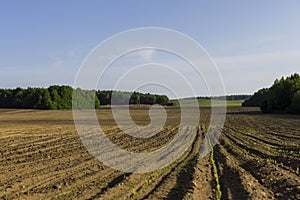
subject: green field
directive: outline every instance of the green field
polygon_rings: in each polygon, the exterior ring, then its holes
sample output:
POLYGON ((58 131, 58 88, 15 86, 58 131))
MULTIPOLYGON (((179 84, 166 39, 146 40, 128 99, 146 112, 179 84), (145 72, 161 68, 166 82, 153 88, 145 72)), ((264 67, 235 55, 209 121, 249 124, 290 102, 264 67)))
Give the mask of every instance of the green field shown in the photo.
MULTIPOLYGON (((181 106, 199 106, 200 105, 202 107, 209 107, 213 104, 215 106, 224 106, 225 102, 224 100, 215 100, 203 99, 199 99, 198 102, 199 105, 194 101, 196 100, 187 99, 183 99, 181 100, 180 100, 182 104, 181 106)), ((239 107, 243 104, 241 103, 245 100, 227 100, 226 103, 227 107, 239 107)), ((178 100, 169 100, 174 103, 175 106, 179 106, 179 104, 178 100)))

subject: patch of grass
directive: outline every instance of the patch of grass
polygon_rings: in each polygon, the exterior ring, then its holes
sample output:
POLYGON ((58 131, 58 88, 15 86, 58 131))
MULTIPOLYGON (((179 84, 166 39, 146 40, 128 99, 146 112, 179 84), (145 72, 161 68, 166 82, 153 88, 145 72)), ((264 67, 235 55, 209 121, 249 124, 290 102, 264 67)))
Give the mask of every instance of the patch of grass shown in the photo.
POLYGON ((136 198, 138 193, 136 192, 138 191, 134 190, 132 192, 134 200, 136 198))
MULTIPOLYGON (((159 170, 158 170, 152 174, 150 178, 145 180, 145 181, 139 188, 135 189, 133 189, 131 194, 126 198, 127 200, 132 199, 136 199, 138 195, 141 190, 145 190, 151 182, 155 181, 156 179, 164 173, 169 166, 168 166, 164 168, 163 168, 159 170)), ((130 187, 135 187, 135 186, 134 182, 130 187)))
POLYGON ((147 179, 146 181, 145 179, 145 183, 142 185, 142 189, 145 190, 149 184, 150 182, 151 181, 147 179))
POLYGON ((216 184, 217 195, 216 196, 217 200, 221 200, 222 194, 220 182, 218 172, 216 163, 214 157, 215 157, 214 154, 214 150, 212 145, 210 139, 208 139, 209 145, 211 149, 210 160, 212 164, 213 168, 213 172, 216 184))
MULTIPOLYGON (((217 106, 221 107, 221 106, 234 107, 241 107, 242 103, 245 100, 227 100, 225 105, 225 101, 223 100, 217 100, 201 99, 194 101, 196 100, 186 99, 182 99, 184 100, 180 100, 180 101, 182 105, 183 106, 198 107, 196 106, 206 107, 217 106)), ((174 103, 175 106, 180 106, 179 102, 176 100, 169 100, 174 103)))
POLYGON ((268 157, 267 161, 274 164, 277 164, 277 161, 275 159, 269 158, 268 157))
POLYGON ((214 158, 214 152, 212 149, 210 159, 213 166, 213 172, 216 184, 217 194, 217 200, 220 200, 222 196, 222 194, 219 178, 217 168, 214 158))
POLYGON ((135 183, 129 181, 127 184, 127 186, 132 187, 132 189, 135 185, 135 183))

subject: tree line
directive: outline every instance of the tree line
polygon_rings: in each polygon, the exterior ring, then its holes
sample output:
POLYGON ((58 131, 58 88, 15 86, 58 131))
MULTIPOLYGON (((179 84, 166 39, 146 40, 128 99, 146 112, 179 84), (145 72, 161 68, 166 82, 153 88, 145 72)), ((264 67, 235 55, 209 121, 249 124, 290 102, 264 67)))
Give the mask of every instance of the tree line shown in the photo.
MULTIPOLYGON (((201 99, 212 100, 229 100, 227 101, 234 100, 244 100, 248 99, 253 95, 228 95, 224 96, 200 96, 196 97, 199 101, 201 99)), ((183 99, 195 99, 195 98, 195 97, 190 97, 186 98, 183 99)))
POLYGON ((0 89, 0 108, 14 108, 37 109, 49 109, 53 110, 58 109, 72 109, 72 105, 75 108, 86 108, 84 109, 100 108, 100 105, 110 105, 111 103, 119 105, 132 104, 151 104, 170 105, 169 98, 164 95, 158 95, 147 93, 147 94, 136 92, 131 93, 129 92, 90 90, 83 90, 79 88, 75 89, 69 86, 61 86, 56 85, 46 88, 32 88, 30 87, 25 89, 20 87, 13 89, 0 89), (72 100, 72 97, 76 97, 72 100))
POLYGON ((276 79, 272 86, 269 88, 264 88, 259 90, 252 96, 247 100, 243 102, 242 106, 248 107, 251 106, 259 106, 263 112, 268 113, 283 113, 300 114, 300 75, 296 73, 286 78, 282 77, 280 80, 276 79))
POLYGON ((97 91, 96 94, 99 99, 101 103, 101 105, 112 105, 110 104, 117 105, 125 105, 129 103, 130 104, 146 104, 151 105, 155 104, 164 105, 172 105, 172 103, 170 103, 169 98, 165 95, 160 95, 147 93, 133 92, 125 92, 117 91, 108 90, 104 91, 97 91))

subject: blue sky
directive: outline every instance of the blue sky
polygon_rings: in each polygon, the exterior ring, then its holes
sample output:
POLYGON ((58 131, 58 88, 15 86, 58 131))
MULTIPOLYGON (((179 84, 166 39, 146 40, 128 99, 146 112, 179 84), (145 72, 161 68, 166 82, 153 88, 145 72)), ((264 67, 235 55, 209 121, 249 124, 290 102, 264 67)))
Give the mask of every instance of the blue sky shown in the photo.
POLYGON ((55 84, 73 84, 76 73, 84 59, 93 48, 101 42, 112 35, 129 29, 143 27, 161 27, 174 29, 190 36, 203 46, 214 60, 220 71, 228 94, 250 94, 260 88, 270 86, 276 78, 300 71, 300 0, 281 1, 277 0, 227 1, 190 1, 158 0, 96 1, 0 1, 0 87, 10 87, 47 86, 55 84))

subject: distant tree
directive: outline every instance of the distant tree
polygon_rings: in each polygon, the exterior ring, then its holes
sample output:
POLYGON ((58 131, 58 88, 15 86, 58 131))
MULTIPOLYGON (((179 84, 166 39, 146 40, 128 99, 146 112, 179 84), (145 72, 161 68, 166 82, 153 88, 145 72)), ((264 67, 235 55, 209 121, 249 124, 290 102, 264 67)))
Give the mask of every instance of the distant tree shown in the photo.
POLYGON ((269 96, 268 91, 270 90, 266 88, 263 88, 256 92, 248 99, 243 102, 242 105, 244 107, 259 107, 262 103, 263 102, 267 100, 269 96))
POLYGON ((0 89, 0 107, 5 108, 9 108, 13 107, 12 102, 13 98, 12 100, 12 90, 10 89, 0 89))
POLYGON ((269 112, 293 112, 290 106, 291 106, 293 99, 296 94, 297 97, 297 92, 300 91, 300 77, 298 74, 294 74, 289 77, 285 78, 281 78, 280 80, 276 80, 270 89, 269 97, 268 99, 265 103, 268 109, 266 110, 269 112))
POLYGON ((22 108, 22 101, 23 97, 24 89, 23 89, 19 87, 15 89, 12 92, 12 97, 11 95, 12 101, 12 106, 16 108, 22 108))
POLYGON ((71 109, 72 107, 72 97, 73 89, 69 86, 60 86, 59 89, 59 93, 61 101, 60 102, 61 109, 71 109))
POLYGON ((140 98, 140 103, 143 104, 147 104, 151 105, 155 104, 155 95, 152 95, 149 93, 145 94, 142 94, 140 98))
POLYGON ((83 90, 79 88, 73 90, 73 108, 76 109, 96 109, 100 108, 100 101, 97 96, 96 93, 96 91, 92 90, 83 90))
POLYGON ((169 101, 168 97, 164 95, 155 95, 155 98, 156 102, 154 103, 162 105, 166 105, 169 101))
POLYGON ((118 91, 114 91, 112 94, 112 99, 111 101, 112 105, 125 105, 129 104, 130 97, 130 93, 122 92, 118 91))
POLYGON ((52 109, 53 107, 49 91, 45 89, 39 89, 37 90, 36 91, 36 97, 35 97, 37 101, 35 103, 33 106, 33 108, 40 109, 52 109))
POLYGON ((112 91, 102 91, 98 90, 96 93, 97 96, 101 103, 101 105, 110 105, 111 103, 111 101, 112 91))
POLYGON ((140 104, 140 94, 136 92, 133 92, 130 99, 130 104, 140 104))
POLYGON ((300 96, 300 77, 298 74, 294 74, 289 77, 285 78, 281 78, 280 80, 275 80, 272 86, 268 89, 263 89, 254 94, 249 100, 244 102, 242 106, 252 105, 256 105, 259 103, 262 111, 266 113, 291 113, 298 114, 300 113, 299 109, 300 99, 299 94, 300 96))
POLYGON ((20 88, 12 89, 0 89, 0 108, 20 108, 43 109, 70 109, 74 108, 79 109, 89 109, 100 108, 100 102, 102 106, 103 105, 110 105, 113 95, 114 104, 123 105, 128 104, 156 104, 167 105, 169 101, 168 97, 164 95, 154 95, 149 93, 145 94, 136 92, 107 91, 83 90, 79 88, 75 89, 69 86, 64 86, 54 85, 47 88, 30 88, 24 89, 20 88))
POLYGON ((294 95, 292 101, 292 102, 289 108, 288 112, 291 113, 297 114, 295 113, 300 113, 300 90, 298 90, 294 95))

